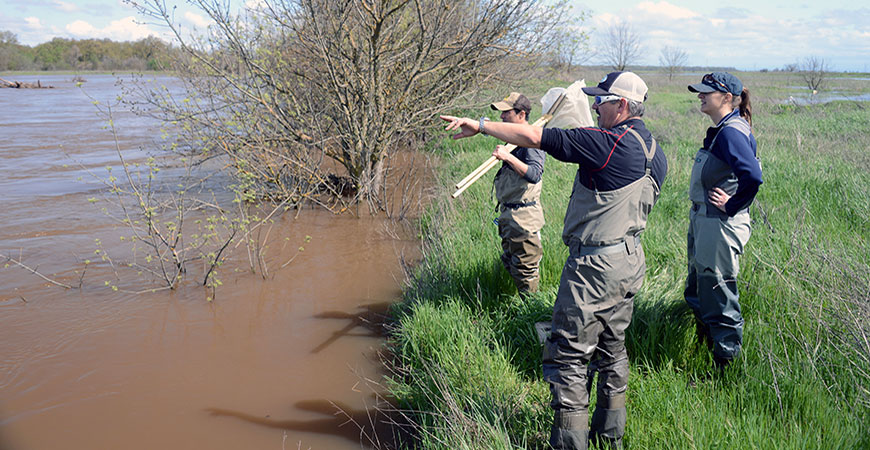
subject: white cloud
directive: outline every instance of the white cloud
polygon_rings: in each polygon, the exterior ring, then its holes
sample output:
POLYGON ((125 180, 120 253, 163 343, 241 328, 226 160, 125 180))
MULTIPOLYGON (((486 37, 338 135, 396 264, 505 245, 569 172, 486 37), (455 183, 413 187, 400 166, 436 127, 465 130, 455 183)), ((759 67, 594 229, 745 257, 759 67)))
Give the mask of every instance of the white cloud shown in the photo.
POLYGON ((593 22, 597 30, 604 30, 612 25, 616 24, 624 20, 621 16, 616 15, 608 13, 604 13, 594 16, 593 22))
POLYGON ((56 7, 61 10, 65 12, 72 12, 77 11, 80 9, 77 5, 58 0, 54 0, 53 2, 56 7))
POLYGON ((133 16, 129 16, 124 18, 110 22, 110 24, 103 28, 97 28, 85 21, 81 20, 77 20, 66 25, 65 31, 74 37, 81 39, 94 38, 107 38, 116 41, 133 41, 157 34, 145 25, 137 22, 133 16))
POLYGON ((647 13, 655 15, 664 16, 669 19, 677 20, 695 18, 701 15, 691 10, 676 6, 665 1, 655 3, 647 1, 647 2, 638 3, 637 8, 647 13))
POLYGON ((68 24, 67 24, 65 28, 67 32, 77 37, 97 37, 98 31, 94 26, 89 23, 82 20, 77 20, 68 24))
POLYGON ((823 55, 832 65, 834 70, 867 70, 866 55, 870 53, 870 41, 866 37, 870 32, 870 9, 835 10, 828 14, 808 14, 787 17, 742 9, 703 11, 675 6, 667 0, 646 0, 633 6, 594 14, 588 24, 593 29, 592 36, 594 45, 600 45, 600 38, 612 25, 621 20, 627 22, 641 38, 644 49, 643 56, 633 64, 657 64, 660 51, 665 45, 681 49, 689 54, 688 65, 731 67, 743 69, 779 68, 809 55, 823 55))
POLYGON ((184 18, 186 19, 195 26, 201 28, 207 28, 212 22, 204 17, 198 14, 188 11, 184 13, 184 18))
POLYGON ((43 26, 41 23, 39 18, 33 17, 27 17, 23 19, 26 23, 25 27, 31 30, 39 30, 43 28, 43 26))

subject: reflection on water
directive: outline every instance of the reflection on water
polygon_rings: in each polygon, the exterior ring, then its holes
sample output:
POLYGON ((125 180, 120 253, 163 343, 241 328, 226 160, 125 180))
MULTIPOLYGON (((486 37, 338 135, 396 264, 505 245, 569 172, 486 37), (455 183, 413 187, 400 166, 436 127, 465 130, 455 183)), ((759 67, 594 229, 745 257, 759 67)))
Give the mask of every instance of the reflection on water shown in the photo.
MULTIPOLYGON (((89 266, 82 279, 83 261, 94 256, 96 238, 107 251, 126 251, 117 236, 125 234, 87 200, 101 189, 72 159, 97 172, 117 163, 112 138, 88 98, 63 76, 39 76, 42 83, 55 85, 53 90, 0 90, 0 188, 5 202, 0 211, 0 253, 12 255, 45 274, 75 286, 81 278, 83 289, 62 290, 13 265, 0 271, 0 449, 195 448, 224 449, 255 448, 359 449, 361 432, 372 436, 372 410, 379 387, 365 380, 379 380, 382 321, 389 303, 399 298, 400 254, 414 259, 419 250, 414 238, 397 238, 382 219, 337 216, 317 210, 303 210, 297 218, 283 216, 273 225, 265 258, 270 268, 268 281, 247 270, 246 256, 238 255, 223 268, 222 283, 213 302, 205 301, 212 293, 191 283, 174 292, 134 295, 111 291, 103 283, 116 277, 109 264, 89 266), (311 239, 290 266, 279 267, 308 235, 311 239)), ((116 111, 121 145, 131 159, 144 158, 159 134, 156 124, 116 111)), ((111 76, 88 76, 84 88, 100 101, 117 95, 111 76)), ((35 81, 35 77, 16 77, 21 81, 35 81)))
POLYGON ((870 101, 870 94, 863 94, 849 95, 831 91, 817 94, 800 94, 796 96, 790 96, 781 103, 790 104, 802 105, 821 104, 836 101, 852 101, 857 102, 870 101))

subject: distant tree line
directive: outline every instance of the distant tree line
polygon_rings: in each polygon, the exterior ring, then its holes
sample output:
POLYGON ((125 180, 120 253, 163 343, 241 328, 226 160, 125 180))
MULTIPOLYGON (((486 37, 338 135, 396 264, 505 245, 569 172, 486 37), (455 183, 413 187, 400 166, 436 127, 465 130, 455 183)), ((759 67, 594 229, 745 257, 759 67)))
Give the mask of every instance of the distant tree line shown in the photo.
POLYGON ((176 51, 167 43, 155 37, 147 37, 134 42, 117 42, 107 39, 85 39, 81 40, 60 38, 55 38, 50 41, 32 47, 20 44, 16 35, 8 31, 0 31, 0 71, 15 70, 166 70, 172 58, 172 53, 176 51))

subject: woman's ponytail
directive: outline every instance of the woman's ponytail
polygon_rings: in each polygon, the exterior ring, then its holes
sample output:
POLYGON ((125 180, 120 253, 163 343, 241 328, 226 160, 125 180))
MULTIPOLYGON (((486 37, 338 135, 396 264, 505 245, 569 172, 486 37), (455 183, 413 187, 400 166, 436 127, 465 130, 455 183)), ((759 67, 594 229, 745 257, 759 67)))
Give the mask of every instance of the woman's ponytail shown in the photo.
POLYGON ((752 115, 751 109, 750 93, 748 89, 744 87, 740 96, 739 110, 739 114, 748 122, 751 127, 752 121, 751 117, 752 115))

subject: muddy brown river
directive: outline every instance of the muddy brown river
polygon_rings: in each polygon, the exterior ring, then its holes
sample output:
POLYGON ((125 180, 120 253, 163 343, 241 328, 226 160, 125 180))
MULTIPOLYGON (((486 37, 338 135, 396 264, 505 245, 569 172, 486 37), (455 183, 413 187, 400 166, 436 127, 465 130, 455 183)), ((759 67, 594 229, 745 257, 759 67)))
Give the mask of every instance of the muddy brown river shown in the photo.
MULTIPOLYGON (((186 281, 178 290, 139 294, 111 290, 112 285, 124 287, 128 281, 106 262, 89 264, 82 277, 86 259, 97 260, 96 249, 122 256, 129 246, 118 238, 126 231, 101 213, 100 204, 88 202, 103 189, 81 166, 96 173, 118 163, 113 140, 88 98, 64 75, 39 76, 41 83, 57 86, 50 90, 0 90, 0 251, 54 280, 82 288, 63 289, 16 265, 0 266, 0 449, 367 449, 359 434, 372 432, 367 413, 375 404, 383 369, 378 359, 383 343, 379 323, 389 304, 399 299, 402 274, 399 260, 419 257, 419 242, 382 219, 338 216, 316 209, 306 209, 297 216, 284 215, 274 223, 266 259, 270 269, 267 279, 249 271, 242 255, 233 256, 221 272, 222 285, 215 292, 186 281), (301 247, 305 247, 287 267, 279 267, 301 247)), ((159 132, 156 123, 118 111, 119 142, 132 159, 145 157, 159 132)), ((86 75, 85 90, 100 101, 117 95, 113 76, 86 75)), ((34 82, 38 77, 20 76, 15 80, 34 82)))

